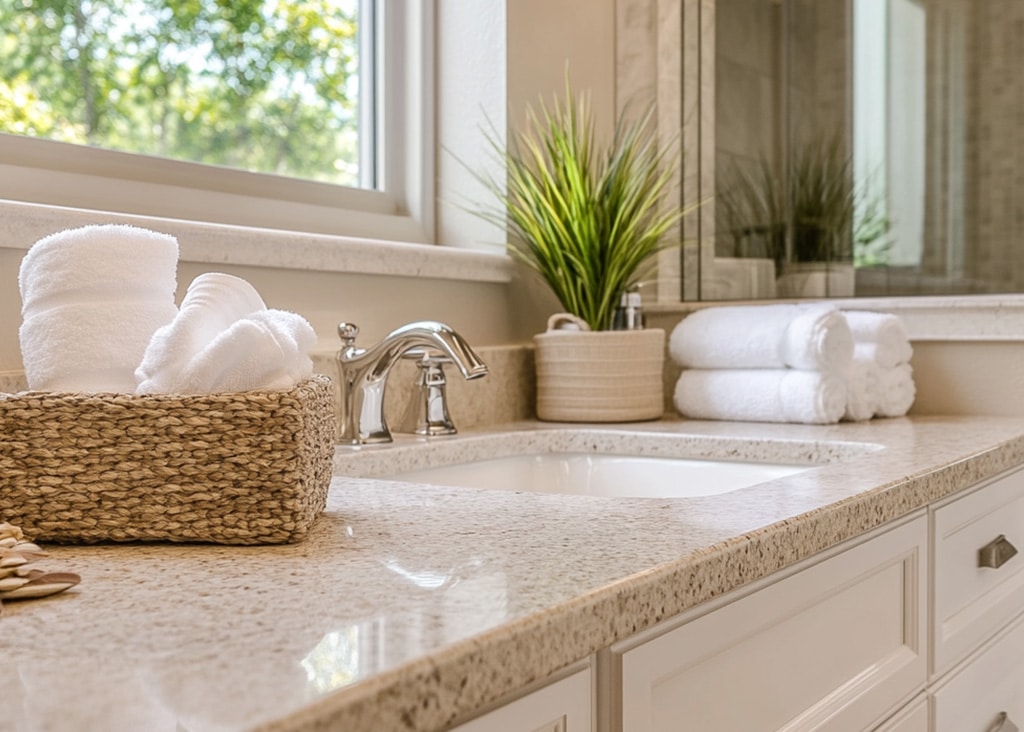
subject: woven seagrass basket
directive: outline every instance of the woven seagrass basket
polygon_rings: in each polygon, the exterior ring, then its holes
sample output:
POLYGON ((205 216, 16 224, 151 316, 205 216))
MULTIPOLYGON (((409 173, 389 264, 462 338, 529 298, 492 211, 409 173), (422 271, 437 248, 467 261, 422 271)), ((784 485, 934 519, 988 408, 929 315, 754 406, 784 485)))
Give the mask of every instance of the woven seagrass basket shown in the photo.
POLYGON ((325 376, 315 376, 289 391, 258 391, 187 396, 32 392, 0 395, 0 518, 21 527, 35 540, 66 543, 145 541, 206 542, 226 544, 273 544, 301 540, 324 507, 331 477, 335 430, 331 381, 325 376))

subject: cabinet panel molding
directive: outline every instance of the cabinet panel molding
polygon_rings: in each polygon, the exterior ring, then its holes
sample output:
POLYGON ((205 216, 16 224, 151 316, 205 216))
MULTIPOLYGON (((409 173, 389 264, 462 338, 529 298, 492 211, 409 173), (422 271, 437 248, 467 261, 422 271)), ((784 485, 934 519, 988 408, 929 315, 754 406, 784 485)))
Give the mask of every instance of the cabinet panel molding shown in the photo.
POLYGON ((870 728, 923 688, 926 678, 926 633, 927 519, 923 516, 900 526, 632 648, 613 649, 611 659, 622 682, 615 727, 632 732, 695 730, 702 732, 754 732, 870 728))

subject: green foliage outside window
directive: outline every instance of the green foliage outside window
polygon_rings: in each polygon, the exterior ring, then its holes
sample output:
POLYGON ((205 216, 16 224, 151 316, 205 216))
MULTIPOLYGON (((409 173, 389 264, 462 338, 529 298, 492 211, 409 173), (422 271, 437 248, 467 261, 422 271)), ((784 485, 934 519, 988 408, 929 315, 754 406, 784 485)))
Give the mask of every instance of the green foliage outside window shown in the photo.
POLYGON ((358 57, 357 0, 0 0, 0 132, 39 137, 112 149, 349 185, 358 185, 358 57))

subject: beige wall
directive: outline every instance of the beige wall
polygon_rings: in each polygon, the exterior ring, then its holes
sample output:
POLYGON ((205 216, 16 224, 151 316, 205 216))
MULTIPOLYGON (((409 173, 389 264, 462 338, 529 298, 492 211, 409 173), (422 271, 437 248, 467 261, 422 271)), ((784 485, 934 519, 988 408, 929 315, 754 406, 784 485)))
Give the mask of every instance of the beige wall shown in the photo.
POLYGON ((1020 368, 1024 360, 1024 341, 918 341, 914 344, 914 356, 912 360, 917 397, 910 413, 917 415, 981 414, 1003 416, 1024 416, 1024 371, 1020 368))
POLYGON ((598 135, 609 135, 613 127, 616 111, 615 62, 616 27, 615 0, 508 0, 507 5, 508 52, 507 73, 508 122, 511 127, 522 123, 527 105, 535 105, 540 98, 550 103, 553 94, 562 95, 567 67, 576 90, 590 92, 598 135))

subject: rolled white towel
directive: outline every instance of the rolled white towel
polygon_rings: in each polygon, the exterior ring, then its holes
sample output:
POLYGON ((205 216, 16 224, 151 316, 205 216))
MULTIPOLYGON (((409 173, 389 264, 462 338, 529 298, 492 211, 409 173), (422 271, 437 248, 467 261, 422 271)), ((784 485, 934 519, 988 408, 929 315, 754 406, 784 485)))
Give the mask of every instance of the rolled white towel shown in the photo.
POLYGON ((856 343, 869 343, 874 345, 873 359, 881 368, 889 368, 911 361, 913 350, 902 321, 898 316, 888 313, 851 310, 843 313, 856 343))
POLYGON ((777 369, 789 367, 795 369, 840 372, 848 367, 853 354, 853 337, 841 312, 830 306, 777 304, 761 306, 730 306, 701 309, 684 318, 672 332, 669 345, 670 355, 677 364, 689 369, 777 369))
POLYGON ((108 392, 131 393, 135 390, 135 369, 154 330, 171 321, 178 311, 172 302, 147 302, 127 303, 118 302, 87 302, 61 305, 32 314, 23 320, 19 332, 24 367, 29 388, 35 390, 78 392, 108 392))
POLYGON ((174 237, 140 228, 121 225, 95 225, 58 232, 37 241, 23 257, 19 271, 19 289, 22 299, 22 326, 18 331, 28 387, 39 390, 134 392, 134 375, 127 381, 124 369, 130 364, 133 372, 155 331, 174 317, 178 245, 174 237))
POLYGON ((879 370, 878 405, 876 411, 876 416, 887 417, 905 416, 913 403, 916 396, 916 388, 913 378, 912 368, 910 364, 903 363, 891 368, 879 370))
POLYGON ((154 333, 135 372, 138 393, 176 393, 175 386, 182 378, 190 363, 224 331, 241 318, 266 309, 266 305, 254 287, 244 279, 223 273, 212 272, 199 275, 190 283, 175 319, 154 333))
POLYGON ((843 416, 846 406, 846 380, 844 376, 816 371, 789 369, 726 369, 706 370, 692 369, 683 371, 676 385, 673 402, 681 414, 689 418, 768 422, 789 422, 815 424, 835 423, 843 416))
MULTIPOLYGON (((859 358, 856 352, 848 373, 847 390, 847 405, 842 419, 854 421, 861 421, 871 419, 878 409, 880 384, 879 383, 880 369, 872 359, 859 358)), ((860 352, 862 344, 858 344, 856 350, 860 352)))
POLYGON ((19 271, 19 288, 22 300, 22 314, 27 316, 52 306, 91 300, 113 301, 118 300, 174 302, 178 253, 178 241, 169 235, 127 225, 94 225, 58 232, 37 241, 24 256, 19 271))

